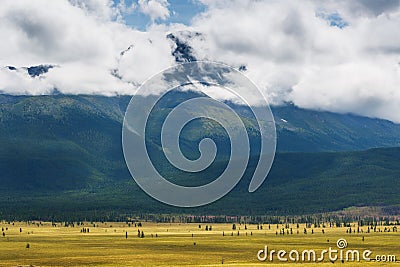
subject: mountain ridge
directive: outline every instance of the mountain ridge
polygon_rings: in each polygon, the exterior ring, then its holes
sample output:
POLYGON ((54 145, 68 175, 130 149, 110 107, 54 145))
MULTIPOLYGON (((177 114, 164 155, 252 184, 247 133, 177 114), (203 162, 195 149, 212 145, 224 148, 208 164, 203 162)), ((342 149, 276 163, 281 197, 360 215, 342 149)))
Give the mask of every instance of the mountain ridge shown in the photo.
MULTIPOLYGON (((4 216, 19 218, 38 216, 42 218, 51 218, 51 214, 66 218, 91 214, 130 213, 183 213, 214 214, 222 212, 229 214, 289 214, 332 211, 352 206, 381 206, 400 205, 400 199, 397 191, 400 173, 398 165, 400 158, 400 125, 388 121, 357 116, 305 110, 289 105, 281 107, 272 107, 276 122, 278 135, 278 148, 276 158, 268 177, 259 190, 251 194, 247 190, 250 179, 258 161, 258 157, 252 157, 244 176, 235 189, 220 201, 198 209, 178 209, 156 202, 139 189, 131 177, 124 161, 121 142, 122 118, 131 97, 125 96, 113 97, 57 94, 48 96, 20 96, 0 95, 0 186, 2 206, 0 212, 4 216), (344 138, 334 139, 338 135, 344 138)), ((206 183, 217 176, 226 163, 222 161, 215 164, 216 170, 209 169, 203 174, 189 174, 167 167, 163 161, 158 165, 168 177, 179 184, 190 186, 206 183)), ((189 128, 184 141, 189 152, 195 154, 200 136, 192 134, 195 130, 189 128)), ((171 109, 176 101, 193 96, 190 92, 178 99, 175 95, 160 108, 165 112, 171 109)), ((230 104, 242 118, 252 119, 246 107, 230 104)), ((200 122, 193 127, 202 127, 200 122)), ((213 135, 212 129, 208 134, 213 135)))

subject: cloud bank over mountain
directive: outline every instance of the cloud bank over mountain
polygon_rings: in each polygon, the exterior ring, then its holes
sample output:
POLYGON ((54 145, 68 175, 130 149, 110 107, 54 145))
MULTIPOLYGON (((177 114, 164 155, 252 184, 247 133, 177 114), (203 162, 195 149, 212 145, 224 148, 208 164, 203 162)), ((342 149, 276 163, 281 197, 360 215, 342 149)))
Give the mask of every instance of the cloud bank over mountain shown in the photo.
POLYGON ((48 94, 54 92, 114 95, 119 94, 132 94, 143 81, 166 68, 175 64, 180 55, 180 62, 190 59, 218 61, 240 68, 257 84, 274 104, 290 101, 301 107, 328 110, 336 112, 348 112, 400 122, 400 16, 399 1, 337 1, 215 1, 201 0, 206 10, 193 17, 190 25, 168 23, 168 18, 174 11, 173 5, 165 0, 153 0, 130 3, 122 1, 94 0, 39 1, 3 1, 0 11, 0 71, 0 91, 9 94, 48 94), (141 12, 152 21, 143 32, 124 22, 124 16, 134 10, 141 12), (43 73, 32 77, 23 67, 37 66, 42 64, 55 66, 43 73))

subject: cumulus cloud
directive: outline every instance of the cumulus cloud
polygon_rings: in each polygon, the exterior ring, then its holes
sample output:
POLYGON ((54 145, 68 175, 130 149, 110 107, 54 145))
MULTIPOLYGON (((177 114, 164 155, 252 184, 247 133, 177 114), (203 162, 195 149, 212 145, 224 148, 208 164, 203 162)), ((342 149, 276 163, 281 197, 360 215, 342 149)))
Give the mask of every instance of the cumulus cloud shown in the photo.
POLYGON ((383 0, 379 1, 373 0, 357 0, 353 1, 343 1, 339 4, 347 5, 347 10, 356 15, 362 15, 362 14, 366 15, 377 16, 383 13, 389 13, 393 11, 398 10, 400 4, 399 0, 383 0))
POLYGON ((115 10, 112 6, 112 2, 111 2, 107 0, 69 0, 70 3, 74 6, 78 7, 82 9, 89 15, 91 15, 99 18, 103 20, 108 20, 112 18, 115 14, 115 10))
POLYGON ((172 32, 188 45, 195 58, 222 62, 236 67, 245 66, 245 72, 264 92, 272 104, 280 104, 290 101, 301 107, 342 112, 348 112, 400 122, 400 13, 398 0, 371 1, 359 0, 352 1, 340 0, 272 1, 230 0, 216 1, 200 0, 207 8, 193 19, 191 25, 160 23, 170 17, 169 4, 166 0, 141 0, 136 4, 127 6, 123 0, 116 4, 110 0, 9 1, 3 1, 0 12, 0 67, 0 90, 5 93, 26 94, 50 94, 54 88, 65 93, 90 93, 106 95, 132 93, 140 83, 152 75, 175 63, 170 51, 177 48, 166 35, 172 32), (138 31, 124 24, 121 14, 131 12, 135 9, 147 15, 154 21, 145 31, 138 31), (4 66, 30 66, 40 64, 53 64, 59 66, 40 76, 32 78, 24 71, 11 71, 4 66), (189 38, 187 34, 179 35, 178 31, 202 33, 189 38))
POLYGON ((111 20, 115 18, 120 21, 122 21, 123 15, 127 15, 132 13, 136 7, 136 4, 133 2, 129 4, 126 4, 125 0, 121 0, 116 4, 109 0, 68 0, 72 5, 78 7, 82 9, 89 15, 94 16, 105 21, 111 20))
POLYGON ((301 107, 352 113, 400 121, 400 96, 398 92, 400 88, 400 17, 399 6, 392 1, 384 1, 384 7, 365 1, 303 1, 299 2, 287 1, 230 1, 214 2, 202 1, 210 6, 208 11, 195 18, 192 26, 207 35, 207 42, 197 41, 191 42, 199 59, 212 59, 236 66, 246 65, 246 74, 255 81, 268 96, 271 102, 277 104, 290 101, 301 107), (332 16, 321 16, 321 11, 332 16), (359 6, 359 11, 354 10, 359 6))
POLYGON ((113 13, 114 6, 108 1, 54 1, 37 0, 39 1, 3 1, 0 13, 0 37, 3 41, 0 45, 0 74, 2 78, 0 82, 0 90, 5 93, 24 94, 22 93, 43 94, 51 92, 54 88, 65 93, 96 93, 100 94, 131 93, 135 90, 135 86, 110 74, 114 69, 118 68, 120 63, 120 52, 131 45, 135 46, 135 60, 131 62, 133 66, 126 66, 122 72, 128 76, 134 72, 135 81, 140 82, 146 77, 169 66, 173 63, 173 58, 167 50, 170 45, 164 37, 166 29, 155 27, 147 32, 142 32, 128 27, 116 19, 113 13), (17 73, 3 66, 31 66, 40 64, 54 64, 61 67, 51 69, 45 76, 32 78, 26 73, 17 73), (140 55, 146 55, 146 58, 136 59, 140 55))
POLYGON ((139 0, 138 2, 140 11, 150 17, 153 22, 157 19, 163 20, 167 19, 170 15, 169 9, 168 8, 169 4, 167 0, 139 0))

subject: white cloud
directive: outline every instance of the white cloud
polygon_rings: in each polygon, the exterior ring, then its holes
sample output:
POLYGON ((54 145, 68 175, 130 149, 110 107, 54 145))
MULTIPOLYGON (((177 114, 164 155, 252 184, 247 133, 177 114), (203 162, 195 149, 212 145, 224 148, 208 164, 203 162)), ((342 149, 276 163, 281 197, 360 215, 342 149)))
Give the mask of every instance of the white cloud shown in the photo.
POLYGON ((29 66, 41 64, 55 64, 61 67, 51 69, 44 77, 31 78, 26 72, 11 71, 7 68, 0 68, 0 90, 6 93, 27 94, 48 94, 55 88, 65 93, 92 93, 101 94, 130 93, 148 77, 174 64, 174 59, 171 54, 171 40, 165 39, 166 33, 181 30, 197 31, 203 33, 201 37, 188 40, 197 58, 218 61, 237 67, 246 64, 246 73, 268 96, 271 102, 278 104, 289 100, 301 107, 353 113, 375 117, 385 118, 400 122, 400 32, 400 11, 396 1, 386 0, 377 5, 375 1, 318 0, 294 1, 238 1, 216 1, 202 0, 208 7, 204 13, 198 15, 189 26, 174 24, 167 26, 156 22, 170 18, 169 3, 165 1, 139 1, 138 5, 127 6, 122 0, 118 6, 109 0, 9 1, 2 1, 0 19, 0 66, 29 66), (144 33, 123 24, 120 14, 132 12, 135 7, 155 21, 144 33), (346 27, 331 26, 329 21, 332 14, 337 21, 345 22, 346 27), (132 45, 131 49, 121 57, 119 53, 132 45), (117 73, 110 74, 115 68, 117 73))
POLYGON ((384 13, 390 13, 399 9, 400 4, 399 0, 382 0, 378 1, 374 0, 355 0, 351 1, 341 0, 337 1, 337 0, 329 0, 323 5, 328 5, 330 1, 330 6, 332 7, 339 8, 350 15, 355 16, 371 16, 371 17, 380 15, 384 13))
POLYGON ((247 65, 247 73, 265 92, 272 103, 280 103, 284 101, 291 101, 302 107, 354 113, 368 116, 385 118, 400 122, 400 92, 400 14, 398 6, 393 5, 393 1, 388 1, 384 8, 378 5, 361 1, 350 5, 347 1, 304 1, 300 2, 288 1, 230 1, 214 2, 202 1, 209 5, 209 10, 195 19, 192 27, 207 34, 207 42, 197 41, 192 42, 199 59, 212 59, 236 66, 247 65), (322 10, 327 13, 340 15, 348 25, 342 29, 331 24, 316 14, 322 10), (362 12, 356 12, 354 6, 366 5, 362 12))
POLYGON ((119 21, 123 21, 123 16, 131 13, 136 9, 136 4, 133 2, 127 5, 125 0, 121 0, 116 4, 111 0, 68 0, 72 5, 80 8, 84 10, 87 15, 96 17, 96 18, 104 21, 108 21, 114 19, 119 21))
POLYGON ((71 4, 82 9, 89 15, 94 16, 105 21, 110 19, 115 15, 114 12, 115 10, 112 8, 113 4, 111 1, 107 0, 68 0, 71 4))
POLYGON ((165 36, 167 29, 165 26, 158 26, 156 25, 149 28, 147 32, 135 32, 134 40, 135 40, 131 49, 120 58, 118 65, 119 72, 125 81, 129 81, 135 83, 138 85, 143 82, 151 76, 174 64, 174 60, 171 54, 171 46, 165 36))
POLYGON ((147 32, 142 32, 128 27, 113 18, 112 11, 113 6, 106 1, 99 1, 94 6, 95 1, 74 1, 73 5, 68 1, 50 1, 38 0, 36 1, 3 1, 0 11, 0 39, 5 41, 0 42, 0 65, 17 67, 44 64, 55 64, 61 67, 52 69, 42 78, 33 79, 27 73, 19 75, 7 68, 0 68, 0 90, 5 93, 26 94, 24 93, 43 94, 51 92, 53 87, 65 93, 96 93, 100 94, 125 93, 132 93, 134 89, 132 84, 120 80, 110 74, 113 69, 121 67, 121 73, 129 78, 132 74, 137 84, 153 74, 171 65, 174 60, 167 49, 170 45, 165 38, 166 29, 154 26, 147 32), (133 44, 136 48, 134 59, 130 65, 119 59, 120 52, 133 44), (155 40, 151 44, 148 40, 155 40))
POLYGON ((167 0, 139 0, 138 2, 140 11, 150 17, 152 21, 154 21, 158 19, 163 20, 167 19, 170 15, 169 9, 168 8, 169 4, 167 0))
POLYGON ((128 15, 132 13, 136 8, 137 7, 135 3, 133 2, 129 5, 128 6, 125 2, 125 0, 120 0, 120 1, 114 9, 116 14, 117 14, 117 19, 118 17, 119 21, 123 21, 122 17, 124 16, 122 15, 128 15))
POLYGON ((2 90, 6 93, 13 94, 28 94, 28 95, 32 94, 37 95, 44 94, 48 94, 52 92, 54 88, 52 84, 45 80, 38 78, 32 79, 28 74, 26 70, 22 69, 11 71, 8 68, 4 67, 0 69, 0 80, 3 86, 8 86, 2 90))

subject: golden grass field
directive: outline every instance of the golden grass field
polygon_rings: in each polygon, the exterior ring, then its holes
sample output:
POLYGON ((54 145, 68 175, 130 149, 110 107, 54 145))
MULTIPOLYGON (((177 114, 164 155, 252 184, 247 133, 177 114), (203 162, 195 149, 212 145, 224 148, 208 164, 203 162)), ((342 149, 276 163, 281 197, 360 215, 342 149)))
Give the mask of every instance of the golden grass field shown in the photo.
MULTIPOLYGON (((367 227, 362 227, 364 233, 346 234, 346 228, 324 228, 326 234, 322 234, 322 228, 314 228, 314 235, 309 228, 307 234, 302 233, 305 225, 300 225, 298 235, 296 225, 290 225, 293 229, 293 235, 276 235, 277 225, 271 225, 270 231, 267 225, 263 225, 263 230, 257 230, 257 225, 247 225, 247 230, 244 230, 244 225, 237 225, 237 230, 232 232, 232 224, 201 224, 201 230, 198 223, 184 224, 175 223, 169 224, 160 224, 143 222, 143 226, 139 228, 122 223, 97 223, 95 228, 90 222, 82 226, 64 227, 59 223, 56 228, 49 223, 43 223, 39 226, 17 221, 14 225, 3 222, 0 226, 4 228, 5 236, 0 236, 0 266, 157 266, 288 266, 295 263, 291 262, 284 263, 277 260, 275 256, 273 261, 260 262, 257 258, 257 252, 268 245, 269 249, 284 249, 288 251, 295 249, 299 251, 306 249, 314 249, 318 254, 322 250, 331 247, 337 250, 336 241, 340 238, 345 238, 348 243, 348 249, 370 250, 374 253, 370 257, 377 255, 394 255, 398 257, 396 263, 370 262, 342 262, 338 260, 333 264, 345 266, 400 266, 400 232, 388 232, 366 233, 367 227), (145 237, 140 239, 137 235, 138 228, 144 232, 145 237), (89 233, 80 233, 82 227, 89 228, 89 233), (205 225, 212 225, 212 231, 205 231, 205 225), (240 226, 240 236, 236 234, 240 226)), ((333 266, 326 256, 325 261, 317 263, 303 262, 297 262, 295 266, 333 266)), ((278 225, 279 229, 283 229, 284 225, 278 225)))

